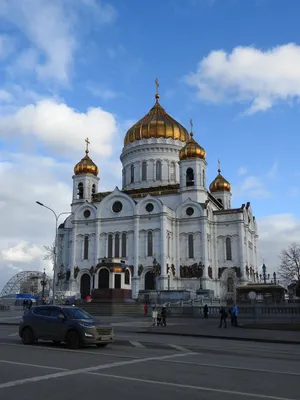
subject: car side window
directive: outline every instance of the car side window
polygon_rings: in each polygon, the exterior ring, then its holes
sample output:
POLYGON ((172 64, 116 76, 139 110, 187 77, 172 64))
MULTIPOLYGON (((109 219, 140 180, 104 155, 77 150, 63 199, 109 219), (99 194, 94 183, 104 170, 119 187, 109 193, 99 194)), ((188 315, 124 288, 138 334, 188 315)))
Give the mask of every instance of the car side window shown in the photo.
POLYGON ((52 308, 54 309, 51 309, 50 316, 53 318, 57 318, 58 316, 58 315, 62 314, 62 313, 61 309, 56 308, 52 308))
POLYGON ((50 310, 47 308, 37 308, 33 310, 33 314, 37 315, 38 316, 50 316, 50 310))

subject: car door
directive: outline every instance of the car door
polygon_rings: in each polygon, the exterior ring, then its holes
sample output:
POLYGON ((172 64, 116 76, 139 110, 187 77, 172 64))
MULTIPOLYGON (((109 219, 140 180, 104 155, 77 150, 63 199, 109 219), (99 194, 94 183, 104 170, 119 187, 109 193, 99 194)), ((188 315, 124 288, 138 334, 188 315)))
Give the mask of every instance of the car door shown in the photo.
POLYGON ((35 307, 32 311, 32 317, 30 323, 34 332, 36 338, 39 338, 43 339, 47 337, 48 325, 48 323, 50 315, 50 311, 48 307, 35 307))
POLYGON ((57 341, 64 341, 64 340, 66 336, 67 328, 66 319, 59 319, 58 316, 62 314, 63 316, 64 314, 60 307, 50 307, 50 313, 48 331, 48 335, 50 340, 57 341))

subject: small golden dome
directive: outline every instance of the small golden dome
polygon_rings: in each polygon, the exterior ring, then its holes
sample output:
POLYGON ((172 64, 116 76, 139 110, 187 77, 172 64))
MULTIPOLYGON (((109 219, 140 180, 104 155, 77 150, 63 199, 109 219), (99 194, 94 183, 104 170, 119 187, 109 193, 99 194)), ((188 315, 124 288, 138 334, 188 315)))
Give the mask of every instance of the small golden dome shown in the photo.
POLYGON ((156 79, 157 91, 155 96, 156 102, 155 104, 147 114, 129 129, 126 134, 124 141, 124 147, 128 144, 139 140, 153 138, 170 138, 175 140, 179 140, 183 142, 187 142, 189 138, 188 131, 179 123, 169 115, 159 103, 158 85, 158 81, 156 79))
POLYGON ((184 147, 180 150, 179 155, 179 159, 182 160, 197 158, 205 159, 206 157, 206 151, 195 141, 193 137, 193 133, 191 131, 190 138, 184 147))
POLYGON ((218 174, 216 178, 213 180, 209 187, 210 192, 230 192, 231 190, 231 186, 229 182, 221 175, 221 170, 219 165, 218 172, 218 174))
POLYGON ((91 159, 88 155, 89 151, 88 146, 90 143, 88 139, 88 138, 84 141, 86 141, 86 149, 85 151, 86 155, 82 158, 80 162, 75 165, 74 170, 74 174, 76 175, 80 175, 91 174, 95 176, 97 176, 99 172, 99 170, 97 166, 91 159))
POLYGON ((180 150, 179 155, 179 159, 182 160, 197 158, 205 159, 206 157, 206 151, 194 140, 193 135, 193 123, 191 119, 190 122, 191 128, 190 137, 185 146, 180 150))

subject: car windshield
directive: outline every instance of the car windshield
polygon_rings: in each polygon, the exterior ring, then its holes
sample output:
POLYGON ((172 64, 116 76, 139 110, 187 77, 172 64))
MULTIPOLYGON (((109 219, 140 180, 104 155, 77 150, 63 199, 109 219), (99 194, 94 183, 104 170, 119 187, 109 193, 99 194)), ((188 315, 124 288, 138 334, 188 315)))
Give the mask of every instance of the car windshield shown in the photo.
POLYGON ((79 309, 73 308, 67 308, 69 309, 64 309, 64 311, 67 315, 69 318, 74 319, 92 319, 92 317, 87 313, 79 309))

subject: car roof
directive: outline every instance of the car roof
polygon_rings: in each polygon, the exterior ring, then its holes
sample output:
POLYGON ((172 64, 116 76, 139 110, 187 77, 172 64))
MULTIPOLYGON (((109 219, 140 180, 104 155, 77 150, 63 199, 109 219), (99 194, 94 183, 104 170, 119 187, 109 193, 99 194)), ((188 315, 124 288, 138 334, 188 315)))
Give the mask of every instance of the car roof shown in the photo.
POLYGON ((63 309, 77 309, 79 308, 75 306, 61 305, 57 305, 53 304, 55 305, 38 305, 31 308, 51 308, 55 307, 63 309))

